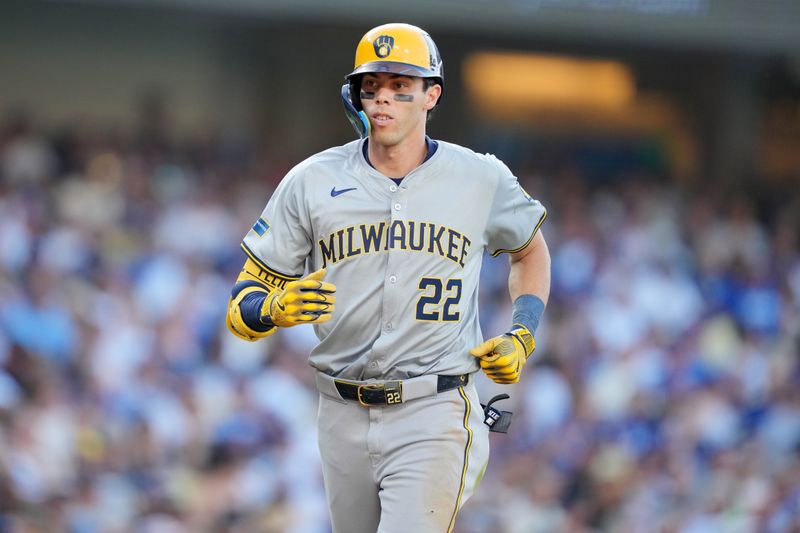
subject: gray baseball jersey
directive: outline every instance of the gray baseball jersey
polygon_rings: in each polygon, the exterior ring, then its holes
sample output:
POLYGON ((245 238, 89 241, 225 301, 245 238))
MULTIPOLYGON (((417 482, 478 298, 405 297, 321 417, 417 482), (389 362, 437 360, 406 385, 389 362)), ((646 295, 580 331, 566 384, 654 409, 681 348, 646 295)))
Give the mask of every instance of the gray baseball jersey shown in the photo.
POLYGON ((281 182, 252 230, 244 237, 243 250, 263 268, 288 278, 300 278, 305 270, 327 269, 325 280, 337 285, 336 308, 330 321, 314 326, 320 342, 310 355, 309 363, 323 373, 347 379, 404 379, 425 374, 454 375, 475 372, 479 365, 467 351, 482 341, 478 315, 478 282, 484 249, 495 255, 525 248, 547 215, 543 205, 526 193, 508 168, 499 160, 441 140, 434 155, 407 175, 399 185, 376 170, 364 158, 361 139, 317 154, 294 167, 281 182))

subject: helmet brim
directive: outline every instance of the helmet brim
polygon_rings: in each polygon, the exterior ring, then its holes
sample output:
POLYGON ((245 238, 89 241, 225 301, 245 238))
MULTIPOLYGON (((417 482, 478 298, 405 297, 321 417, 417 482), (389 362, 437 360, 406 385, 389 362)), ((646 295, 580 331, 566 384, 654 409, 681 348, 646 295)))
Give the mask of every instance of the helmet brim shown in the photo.
POLYGON ((348 80, 357 75, 369 73, 390 73, 407 76, 427 78, 441 78, 441 74, 430 69, 427 69, 405 63, 388 61, 373 61, 361 65, 344 78, 348 80))

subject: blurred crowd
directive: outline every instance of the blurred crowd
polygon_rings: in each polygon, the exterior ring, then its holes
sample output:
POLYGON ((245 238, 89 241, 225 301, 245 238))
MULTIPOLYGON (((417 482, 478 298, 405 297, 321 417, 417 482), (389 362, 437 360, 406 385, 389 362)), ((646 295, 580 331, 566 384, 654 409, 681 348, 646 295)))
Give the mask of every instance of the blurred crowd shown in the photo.
MULTIPOLYGON (((0 532, 137 533, 329 532, 315 433, 317 392, 305 357, 315 340, 310 327, 291 328, 259 343, 245 343, 227 332, 223 320, 230 290, 244 259, 238 245, 290 164, 273 147, 220 136, 177 140, 155 119, 133 133, 81 124, 43 132, 25 114, 11 114, 0 125, 0 532)), ((536 362, 510 390, 480 380, 481 397, 510 391, 514 422, 508 435, 491 435, 492 456, 482 485, 460 514, 456 530, 466 533, 611 532, 800 532, 800 187, 772 187, 764 192, 683 188, 648 175, 629 175, 595 186, 567 164, 545 175, 537 169, 518 169, 523 186, 550 209, 544 230, 554 260, 552 297, 537 337, 536 362)), ((506 260, 486 258, 482 274, 481 315, 485 336, 502 333, 510 321, 506 260)))

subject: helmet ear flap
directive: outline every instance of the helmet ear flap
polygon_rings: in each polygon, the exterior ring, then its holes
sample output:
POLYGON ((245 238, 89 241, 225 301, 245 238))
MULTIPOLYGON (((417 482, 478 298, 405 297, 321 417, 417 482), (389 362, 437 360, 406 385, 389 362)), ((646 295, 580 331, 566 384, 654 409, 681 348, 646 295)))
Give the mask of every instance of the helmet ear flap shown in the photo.
POLYGON ((361 103, 360 95, 361 75, 353 76, 348 80, 349 92, 349 97, 352 104, 354 108, 358 111, 362 111, 363 107, 361 103))
POLYGON ((352 96, 359 87, 351 79, 349 82, 342 85, 341 92, 341 96, 343 103, 346 116, 360 138, 364 138, 368 137, 370 130, 370 124, 368 118, 364 112, 360 102, 360 98, 352 96))

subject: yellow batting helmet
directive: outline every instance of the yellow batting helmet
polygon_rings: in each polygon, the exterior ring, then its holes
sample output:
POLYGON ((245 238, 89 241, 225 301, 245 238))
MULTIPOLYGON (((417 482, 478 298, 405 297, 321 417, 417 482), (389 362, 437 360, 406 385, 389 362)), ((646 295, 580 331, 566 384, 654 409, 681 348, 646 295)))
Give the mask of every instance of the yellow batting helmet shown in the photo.
POLYGON ((432 79, 443 87, 443 64, 438 49, 428 33, 416 26, 402 23, 392 23, 378 26, 370 30, 361 38, 356 49, 354 70, 344 78, 348 81, 342 88, 341 95, 344 103, 346 115, 361 138, 369 134, 369 123, 364 114, 359 95, 360 83, 360 74, 386 72, 397 74, 432 79))
POLYGON ((349 79, 356 75, 371 72, 385 72, 427 78, 438 78, 440 84, 443 80, 443 65, 438 49, 428 33, 416 26, 400 23, 392 23, 379 26, 367 32, 359 42, 356 50, 354 70, 345 78, 349 79))

